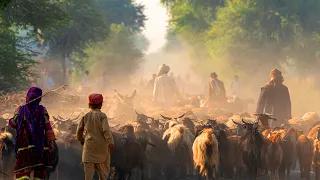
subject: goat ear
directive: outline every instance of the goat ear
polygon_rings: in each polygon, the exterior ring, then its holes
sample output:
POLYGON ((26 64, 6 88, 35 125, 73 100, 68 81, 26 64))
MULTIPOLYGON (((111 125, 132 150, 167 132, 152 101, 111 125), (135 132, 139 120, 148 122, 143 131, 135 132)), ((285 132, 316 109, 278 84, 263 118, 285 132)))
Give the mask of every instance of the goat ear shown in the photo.
POLYGON ((114 89, 115 94, 118 99, 122 102, 123 102, 125 98, 124 97, 124 96, 120 94, 117 90, 114 89))
POLYGON ((136 95, 136 91, 135 89, 131 96, 131 98, 134 98, 136 95))

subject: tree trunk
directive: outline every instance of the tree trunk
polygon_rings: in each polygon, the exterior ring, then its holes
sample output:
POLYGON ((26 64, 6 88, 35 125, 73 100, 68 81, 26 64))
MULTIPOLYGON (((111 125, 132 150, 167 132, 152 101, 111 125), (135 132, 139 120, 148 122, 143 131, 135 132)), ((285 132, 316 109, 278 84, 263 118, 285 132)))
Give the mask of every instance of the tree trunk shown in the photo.
POLYGON ((65 40, 65 41, 61 46, 61 52, 62 60, 61 58, 62 62, 62 68, 63 72, 62 79, 62 84, 66 84, 66 60, 67 55, 66 52, 67 54, 66 50, 68 37, 66 35, 65 40))

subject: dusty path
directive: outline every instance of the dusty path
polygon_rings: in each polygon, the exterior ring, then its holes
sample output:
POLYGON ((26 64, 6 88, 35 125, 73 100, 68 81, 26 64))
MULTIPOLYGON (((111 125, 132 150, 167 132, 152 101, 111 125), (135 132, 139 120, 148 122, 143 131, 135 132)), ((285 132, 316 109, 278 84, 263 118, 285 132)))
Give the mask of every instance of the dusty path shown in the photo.
MULTIPOLYGON (((300 180, 300 171, 296 170, 294 170, 293 172, 292 170, 290 177, 289 176, 288 180, 300 180)), ((191 178, 181 179, 178 180, 198 180, 198 178, 194 177, 189 177, 191 178)), ((268 176, 264 176, 259 180, 269 180, 269 177, 268 176)), ((311 180, 315 179, 314 178, 314 174, 312 172, 311 174, 311 180)), ((223 179, 226 180, 230 180, 228 179, 223 179)))

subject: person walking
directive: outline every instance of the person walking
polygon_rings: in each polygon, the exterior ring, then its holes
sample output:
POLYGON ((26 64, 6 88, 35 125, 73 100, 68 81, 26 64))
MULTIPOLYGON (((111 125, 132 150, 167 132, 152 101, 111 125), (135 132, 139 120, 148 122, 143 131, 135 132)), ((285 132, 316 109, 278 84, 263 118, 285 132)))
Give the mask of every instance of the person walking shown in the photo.
POLYGON ((209 99, 208 101, 208 105, 210 108, 215 107, 219 107, 224 105, 227 101, 226 92, 224 84, 220 79, 219 81, 217 74, 214 72, 210 74, 211 79, 209 82, 208 89, 208 95, 209 99))
POLYGON ((51 124, 49 120, 49 115, 45 107, 39 104, 41 100, 42 93, 42 89, 37 87, 33 87, 28 90, 26 98, 26 105, 21 106, 17 109, 13 118, 9 120, 9 127, 16 129, 16 140, 15 149, 16 155, 15 174, 17 180, 30 180, 32 172, 33 174, 33 178, 41 180, 45 179, 48 175, 46 169, 51 167, 50 152, 54 151, 54 142, 56 139, 51 124))
POLYGON ((82 79, 82 93, 85 94, 87 93, 89 89, 89 84, 88 86, 89 80, 89 71, 85 71, 85 73, 82 79))
POLYGON ((156 104, 162 106, 168 107, 173 105, 175 99, 177 100, 181 98, 181 96, 176 83, 173 77, 172 76, 168 76, 169 70, 170 72, 170 67, 164 64, 159 68, 159 72, 156 79, 155 80, 154 85, 153 98, 152 102, 156 104))
POLYGON ((110 171, 110 153, 114 151, 115 148, 111 131, 109 126, 107 117, 105 113, 101 112, 101 110, 103 103, 103 96, 100 94, 91 94, 88 99, 89 99, 89 107, 91 110, 83 117, 78 125, 76 134, 78 139, 83 146, 82 160, 84 164, 85 180, 92 180, 94 175, 95 171, 97 171, 100 180, 106 180, 108 175, 110 171))
MULTIPOLYGON (((284 85, 283 84, 284 79, 281 72, 277 69, 273 69, 270 74, 270 78, 271 78, 270 82, 266 83, 261 89, 261 91, 257 105, 256 113, 259 114, 272 114, 274 118, 278 119, 275 122, 273 127, 276 126, 281 126, 279 125, 286 123, 290 118, 291 120, 291 103, 290 96, 288 88, 284 85)), ((270 126, 271 128, 272 126, 273 122, 270 126)))

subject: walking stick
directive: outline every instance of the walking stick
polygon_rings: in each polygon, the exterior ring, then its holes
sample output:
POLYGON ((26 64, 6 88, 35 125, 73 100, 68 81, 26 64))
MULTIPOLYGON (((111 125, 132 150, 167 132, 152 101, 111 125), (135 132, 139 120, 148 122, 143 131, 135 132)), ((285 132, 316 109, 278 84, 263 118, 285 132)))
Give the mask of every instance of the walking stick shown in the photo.
POLYGON ((36 98, 30 101, 23 105, 26 105, 31 103, 43 97, 44 97, 49 94, 53 92, 56 92, 60 90, 61 89, 67 90, 66 89, 67 85, 63 85, 55 89, 49 91, 44 94, 43 95, 36 98))

